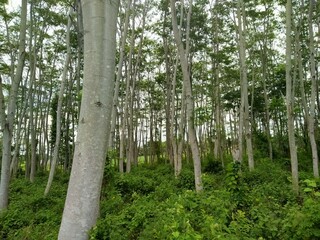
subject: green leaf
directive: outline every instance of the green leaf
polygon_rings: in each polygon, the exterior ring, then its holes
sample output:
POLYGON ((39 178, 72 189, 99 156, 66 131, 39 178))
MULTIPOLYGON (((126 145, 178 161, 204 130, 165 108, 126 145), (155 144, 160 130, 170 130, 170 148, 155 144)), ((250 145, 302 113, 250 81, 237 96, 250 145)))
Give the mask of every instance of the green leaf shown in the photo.
POLYGON ((172 234, 174 238, 178 238, 180 234, 178 231, 173 232, 172 234))
POLYGON ((317 187, 316 182, 314 181, 310 181, 308 184, 309 187, 315 187, 313 188, 317 187))
POLYGON ((317 185, 315 181, 313 180, 306 179, 305 181, 304 179, 304 183, 306 183, 306 185, 310 187, 315 187, 313 188, 317 187, 317 185))
POLYGON ((314 195, 318 197, 320 197, 320 192, 315 192, 314 195))
POLYGON ((304 192, 311 192, 314 191, 310 188, 304 188, 304 192))

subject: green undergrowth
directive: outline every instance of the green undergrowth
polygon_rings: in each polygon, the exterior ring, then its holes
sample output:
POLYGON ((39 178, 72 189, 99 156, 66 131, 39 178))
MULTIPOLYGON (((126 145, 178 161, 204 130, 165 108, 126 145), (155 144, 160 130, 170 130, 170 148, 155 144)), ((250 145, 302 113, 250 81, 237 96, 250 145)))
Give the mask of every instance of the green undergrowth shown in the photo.
MULTIPOLYGON (((102 190, 100 219, 90 232, 90 239, 130 240, 137 239, 176 239, 183 240, 210 239, 238 240, 261 239, 307 240, 320 239, 320 181, 312 179, 312 174, 303 172, 300 175, 301 194, 298 198, 291 192, 291 174, 287 169, 285 160, 270 161, 269 159, 261 159, 256 162, 256 169, 250 173, 246 167, 239 164, 228 164, 224 170, 216 161, 204 164, 203 175, 204 191, 200 193, 195 193, 192 166, 184 166, 180 176, 175 178, 172 168, 167 165, 143 165, 133 168, 131 174, 119 174, 111 165, 106 165, 102 190)), ((14 179, 10 186, 10 203, 8 211, 4 212, 0 215, 0 239, 28 239, 32 240, 53 239, 57 238, 68 180, 68 176, 59 173, 56 177, 48 196, 44 198, 43 193, 47 179, 47 175, 39 176, 35 183, 28 182, 23 178, 14 179)))
POLYGON ((10 197, 8 210, 0 214, 0 239, 29 240, 35 240, 39 239, 48 240, 57 239, 57 236, 64 204, 64 200, 66 192, 68 180, 68 175, 58 174, 55 178, 48 196, 44 197, 44 192, 47 180, 47 175, 42 175, 37 177, 34 183, 31 183, 23 177, 19 178, 13 180, 10 186, 10 197))
POLYGON ((204 167, 204 172, 202 176, 205 190, 201 193, 195 193, 193 172, 191 167, 185 167, 179 178, 174 178, 172 170, 169 166, 142 166, 135 168, 131 174, 113 175, 110 184, 106 184, 103 190, 101 208, 101 216, 97 224, 91 231, 91 239, 146 239, 179 239, 183 240, 204 239, 244 240, 248 239, 320 239, 319 228, 320 224, 317 212, 320 208, 319 182, 315 181, 310 174, 301 173, 301 195, 297 198, 291 190, 291 175, 287 169, 285 160, 271 161, 267 159, 260 159, 256 164, 256 169, 250 173, 245 165, 230 164, 222 171, 216 162, 207 163, 204 167))

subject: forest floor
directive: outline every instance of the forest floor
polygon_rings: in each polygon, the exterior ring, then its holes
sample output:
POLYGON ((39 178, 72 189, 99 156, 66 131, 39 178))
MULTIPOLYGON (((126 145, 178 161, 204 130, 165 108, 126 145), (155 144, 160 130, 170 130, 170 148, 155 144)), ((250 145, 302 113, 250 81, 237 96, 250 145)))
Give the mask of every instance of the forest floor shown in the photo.
MULTIPOLYGON (((248 239, 302 239, 306 240, 320 239, 320 182, 312 178, 312 174, 300 171, 300 181, 301 193, 297 198, 291 190, 291 177, 287 160, 271 161, 267 159, 261 159, 256 162, 257 169, 250 173, 245 166, 240 168, 239 164, 229 164, 225 170, 216 162, 207 162, 203 167, 203 176, 204 191, 200 193, 195 193, 192 166, 185 166, 179 178, 175 178, 171 167, 163 164, 136 166, 130 174, 118 174, 111 165, 106 165, 101 200, 101 212, 97 225, 90 231, 90 239, 107 239, 114 240, 143 239, 147 240, 156 239, 179 239, 183 240, 204 239, 244 240, 248 239)), ((54 180, 51 191, 47 197, 43 195, 48 173, 38 174, 35 183, 31 183, 20 177, 13 180, 10 186, 10 203, 8 210, 0 215, 0 239, 13 239, 48 240, 57 239, 68 181, 68 175, 58 172, 54 180)))

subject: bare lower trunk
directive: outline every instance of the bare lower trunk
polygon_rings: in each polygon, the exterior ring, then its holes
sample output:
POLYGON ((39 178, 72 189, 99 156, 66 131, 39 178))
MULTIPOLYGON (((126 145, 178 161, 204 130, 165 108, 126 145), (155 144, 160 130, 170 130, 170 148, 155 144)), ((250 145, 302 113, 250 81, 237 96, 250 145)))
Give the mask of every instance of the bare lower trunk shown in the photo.
POLYGON ((68 189, 59 235, 59 240, 68 240, 72 239, 85 240, 89 239, 88 232, 96 222, 99 212, 99 205, 102 180, 108 140, 107 136, 109 136, 112 105, 112 98, 114 78, 116 41, 116 25, 118 12, 119 0, 104 1, 96 0, 82 0, 84 27, 84 83, 78 131, 71 174, 68 189))

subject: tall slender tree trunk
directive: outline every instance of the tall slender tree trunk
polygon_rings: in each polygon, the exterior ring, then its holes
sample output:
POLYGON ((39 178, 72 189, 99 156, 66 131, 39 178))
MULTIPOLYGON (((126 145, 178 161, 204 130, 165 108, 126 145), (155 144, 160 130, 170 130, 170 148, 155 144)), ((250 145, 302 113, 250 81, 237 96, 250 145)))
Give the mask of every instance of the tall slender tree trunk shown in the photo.
POLYGON ((298 172, 298 165, 297 152, 294 132, 295 134, 294 119, 293 115, 294 101, 294 91, 291 74, 292 69, 291 54, 292 56, 291 37, 291 33, 292 11, 292 4, 291 0, 287 0, 286 7, 286 97, 287 117, 288 133, 290 152, 291 161, 292 181, 293 190, 297 195, 299 192, 299 188, 298 181, 299 183, 298 172))
MULTIPOLYGON (((124 167, 125 149, 125 118, 123 113, 122 112, 120 117, 121 121, 119 124, 120 126, 119 132, 119 136, 120 140, 119 145, 119 172, 122 173, 124 172, 124 167)), ((122 100, 122 108, 124 108, 124 104, 122 100)))
MULTIPOLYGON (((186 120, 185 111, 186 113, 185 106, 185 90, 186 89, 182 88, 181 101, 181 106, 180 117, 178 117, 175 104, 176 100, 175 98, 177 93, 176 88, 177 90, 177 73, 179 61, 178 56, 175 60, 174 70, 172 80, 172 84, 171 103, 172 103, 170 112, 171 118, 171 130, 170 128, 171 136, 170 135, 173 151, 173 157, 174 171, 176 178, 180 175, 182 168, 182 154, 184 143, 185 130, 186 120), (179 118, 179 122, 176 120, 179 118)), ((184 8, 182 3, 179 16, 183 16, 184 8)), ((180 25, 182 25, 182 17, 180 19, 180 25)), ((181 33, 181 29, 179 29, 179 33, 181 33)))
POLYGON ((268 144, 269 153, 269 157, 272 161, 273 157, 273 150, 271 138, 270 127, 270 119, 269 102, 268 98, 266 80, 267 82, 267 65, 266 67, 267 62, 266 58, 267 54, 265 50, 266 46, 263 46, 263 52, 261 57, 262 59, 262 72, 263 90, 265 114, 265 125, 267 138, 268 144))
POLYGON ((173 165, 174 163, 174 155, 173 144, 175 144, 171 141, 173 140, 172 135, 173 134, 171 131, 174 124, 174 122, 172 122, 172 115, 171 117, 172 112, 171 109, 173 105, 174 107, 174 101, 172 101, 172 97, 173 91, 172 93, 173 84, 171 80, 171 70, 169 54, 168 37, 166 33, 166 26, 165 22, 167 18, 168 14, 167 4, 166 9, 164 13, 163 24, 163 45, 165 62, 166 76, 166 104, 165 108, 166 120, 166 148, 167 156, 169 159, 170 164, 173 165))
POLYGON ((19 56, 17 68, 12 82, 9 96, 9 100, 7 110, 7 117, 5 111, 4 98, 2 90, 2 83, 0 83, 0 119, 1 129, 3 132, 2 164, 1 171, 0 194, 0 211, 6 209, 8 205, 9 189, 10 171, 11 155, 11 146, 14 127, 14 122, 16 110, 16 104, 18 92, 19 84, 22 78, 22 74, 24 66, 25 58, 26 33, 27 23, 27 0, 22 0, 21 9, 21 21, 20 25, 19 46, 19 56))
POLYGON ((308 131, 311 147, 312 152, 313 168, 314 177, 319 178, 319 165, 317 145, 315 138, 315 115, 316 93, 316 76, 315 53, 314 41, 313 24, 313 14, 315 2, 314 0, 310 0, 309 7, 309 39, 310 57, 311 89, 310 104, 308 124, 308 131))
MULTIPOLYGON (((141 61, 142 49, 144 38, 145 25, 145 21, 147 13, 148 6, 148 2, 146 2, 143 11, 141 31, 140 40, 138 48, 138 53, 135 57, 134 55, 135 61, 136 61, 134 67, 132 63, 129 65, 133 67, 132 68, 129 72, 131 80, 130 96, 130 100, 128 105, 129 107, 129 115, 128 124, 129 128, 128 129, 129 146, 128 156, 127 158, 129 163, 137 163, 137 159, 136 157, 135 150, 137 146, 137 142, 135 137, 134 136, 134 129, 135 131, 134 122, 134 111, 135 105, 136 85, 138 73, 139 66, 141 61)), ((134 47, 135 34, 133 34, 132 38, 132 42, 130 52, 132 51, 133 52, 130 54, 131 62, 134 59, 132 59, 135 45, 134 47)))
MULTIPOLYGON (((124 58, 125 50, 125 46, 127 39, 127 34, 129 26, 130 9, 132 4, 132 0, 127 0, 126 10, 125 21, 120 41, 121 42, 120 51, 119 62, 118 62, 116 79, 114 92, 113 99, 113 104, 111 122, 111 127, 109 141, 109 147, 112 147, 113 141, 113 139, 115 135, 116 119, 117 115, 117 109, 119 100, 119 94, 120 84, 122 76, 122 71, 124 58)), ((123 167, 119 166, 120 171, 121 173, 121 167, 123 172, 123 167)))
POLYGON ((132 139, 133 133, 133 129, 131 123, 131 118, 134 116, 131 116, 132 112, 131 110, 132 106, 131 104, 133 99, 132 95, 133 93, 134 83, 135 79, 133 79, 133 57, 135 45, 135 7, 134 9, 135 4, 135 0, 134 0, 133 4, 132 15, 132 21, 131 32, 132 30, 130 41, 130 48, 128 58, 128 69, 126 69, 126 95, 124 105, 124 112, 123 131, 127 131, 126 140, 126 150, 127 148, 126 155, 126 171, 127 173, 131 172, 132 158, 133 153, 132 150, 132 145, 133 137, 132 139))
MULTIPOLYGON (((224 167, 224 163, 222 151, 222 140, 223 124, 222 118, 221 109, 220 82, 220 65, 218 60, 216 60, 213 64, 214 70, 213 68, 214 73, 215 73, 213 78, 215 79, 214 89, 214 93, 215 111, 214 109, 216 128, 216 135, 214 145, 214 155, 215 159, 220 160, 222 164, 223 168, 224 167)), ((215 33, 214 40, 214 52, 217 56, 219 53, 219 23, 218 25, 219 18, 219 14, 218 7, 220 3, 219 0, 216 0, 215 5, 215 16, 214 29, 215 33)))
POLYGON ((34 58, 30 61, 31 68, 30 81, 31 82, 29 91, 31 92, 29 102, 30 106, 29 107, 29 118, 31 142, 31 151, 30 172, 30 182, 34 182, 36 171, 36 150, 37 146, 36 131, 36 122, 34 116, 34 106, 33 108, 35 94, 33 90, 33 88, 35 88, 34 84, 36 67, 36 63, 35 54, 32 53, 33 56, 30 58, 34 58))
POLYGON ((102 180, 110 127, 115 67, 116 39, 116 27, 119 3, 119 0, 102 1, 98 0, 82 0, 84 31, 84 83, 78 131, 71 174, 68 189, 59 235, 59 240, 68 240, 72 239, 83 240, 88 240, 88 232, 96 222, 99 212, 99 205, 102 180))
POLYGON ((182 153, 184 140, 185 126, 185 93, 184 88, 181 95, 181 105, 180 118, 180 122, 178 123, 176 118, 178 118, 174 116, 177 116, 175 105, 176 88, 177 74, 178 62, 179 62, 178 58, 177 58, 175 63, 172 84, 171 103, 172 103, 170 112, 171 122, 170 137, 172 145, 173 157, 174 172, 176 177, 180 175, 182 167, 182 153), (177 126, 178 129, 175 129, 176 124, 177 126))
POLYGON ((29 106, 29 121, 31 140, 31 150, 30 173, 30 182, 34 182, 36 171, 36 127, 34 117, 34 103, 35 93, 34 89, 36 88, 35 84, 36 72, 36 65, 37 63, 35 46, 37 37, 34 33, 34 18, 33 14, 34 4, 32 1, 30 4, 30 31, 29 48, 30 54, 29 52, 30 66, 30 74, 29 95, 28 93, 29 99, 28 98, 29 106))
POLYGON ((28 77, 27 75, 26 79, 22 85, 23 85, 22 98, 24 101, 22 108, 18 114, 19 118, 17 126, 16 135, 16 143, 13 155, 10 166, 10 175, 11 177, 15 177, 17 173, 18 169, 18 157, 20 149, 21 142, 22 136, 22 128, 23 122, 25 119, 26 112, 28 103, 29 95, 29 94, 31 94, 30 90, 27 95, 26 91, 27 92, 25 89, 27 89, 28 81, 28 77))
MULTIPOLYGON (((201 162, 199 150, 194 123, 194 105, 191 86, 191 81, 188 62, 186 52, 183 46, 183 43, 181 39, 181 36, 178 29, 176 13, 175 2, 174 0, 170 0, 172 20, 172 24, 173 28, 174 36, 178 50, 179 57, 182 69, 183 75, 183 86, 186 92, 186 112, 188 127, 188 131, 189 143, 191 148, 194 166, 195 184, 196 191, 200 191, 203 189, 201 177, 201 162)), ((192 4, 192 0, 191 0, 189 4, 189 11, 191 11, 192 4)))
MULTIPOLYGON (((242 117, 244 119, 240 119, 240 122, 243 121, 245 131, 245 135, 247 151, 248 159, 249 169, 251 172, 254 168, 253 150, 252 143, 252 137, 251 130, 250 117, 249 112, 248 89, 247 69, 246 62, 246 54, 245 31, 245 13, 244 4, 242 0, 238 0, 237 11, 238 18, 239 40, 240 69, 241 89, 241 101, 240 118, 242 117)), ((240 159, 242 159, 242 151, 240 151, 240 159)), ((239 129, 242 131, 243 127, 240 125, 239 129)), ((239 140, 243 138, 239 133, 239 140)), ((239 145, 239 150, 243 147, 239 145)))
POLYGON ((68 14, 68 20, 66 32, 66 42, 67 50, 63 73, 60 85, 59 95, 58 98, 56 124, 56 134, 54 147, 53 158, 51 162, 50 171, 44 195, 48 194, 53 181, 55 171, 58 160, 59 154, 59 149, 61 137, 61 133, 62 111, 62 106, 65 89, 65 87, 67 80, 67 75, 71 57, 70 38, 70 32, 72 21, 72 15, 73 11, 71 7, 68 14))

